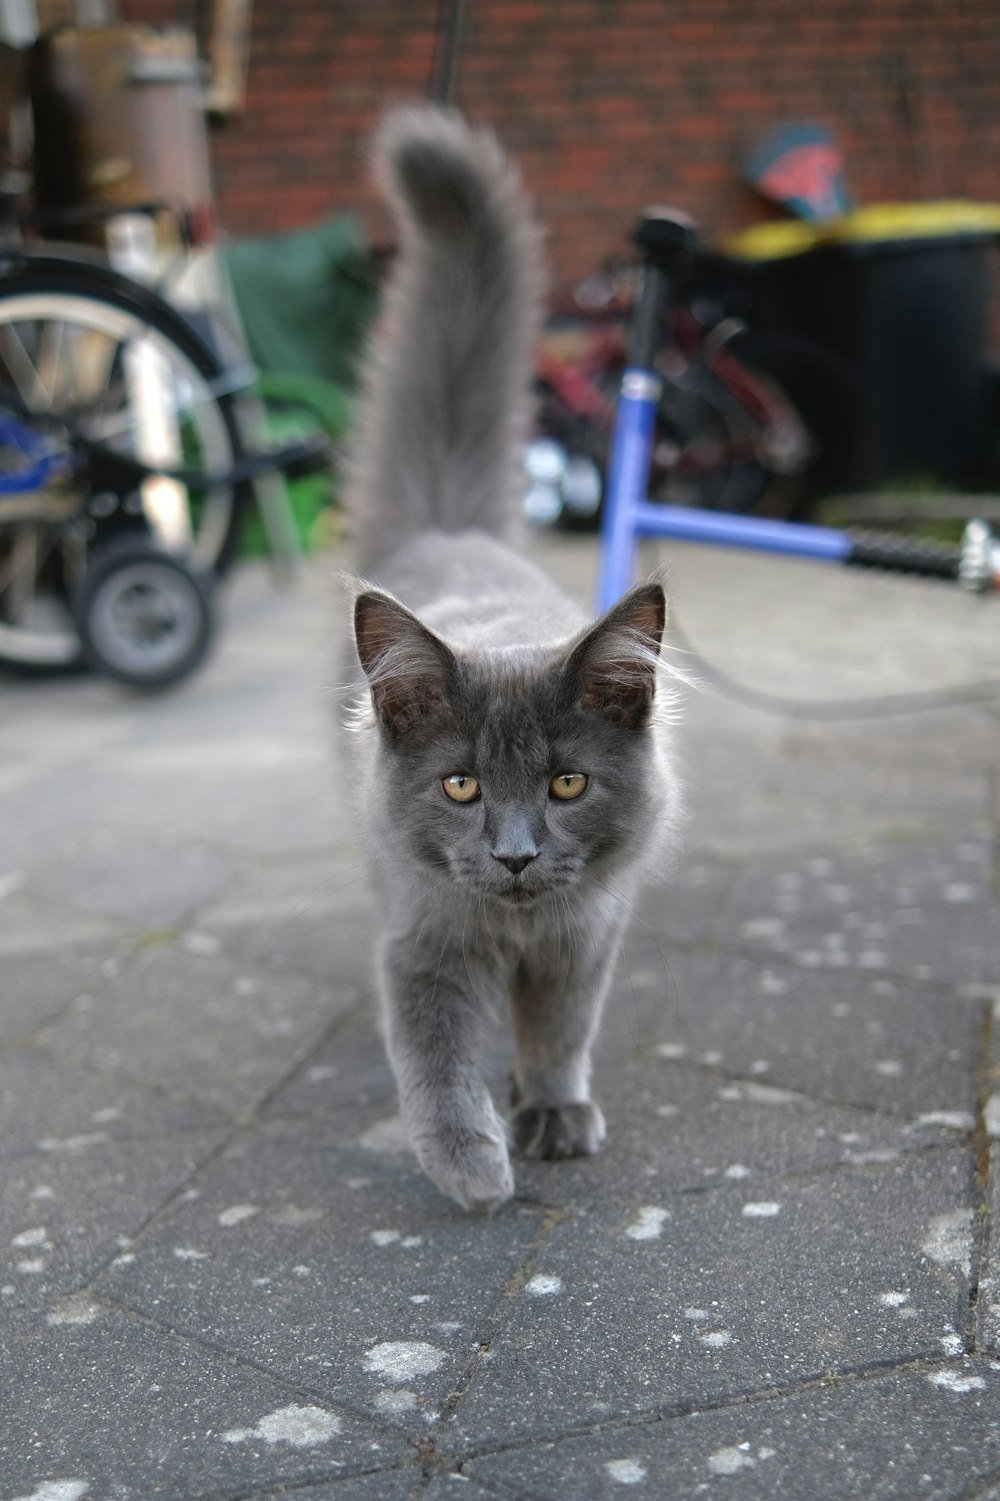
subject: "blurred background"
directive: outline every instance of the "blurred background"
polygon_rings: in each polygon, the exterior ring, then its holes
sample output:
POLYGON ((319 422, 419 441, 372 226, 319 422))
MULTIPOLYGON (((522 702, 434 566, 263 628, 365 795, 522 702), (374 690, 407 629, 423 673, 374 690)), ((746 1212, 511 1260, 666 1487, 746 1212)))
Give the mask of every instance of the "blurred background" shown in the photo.
POLYGON ((547 232, 552 296, 537 368, 538 425, 526 458, 525 513, 537 526, 597 528, 638 261, 629 237, 642 206, 667 203, 688 227, 658 367, 663 382, 648 494, 659 502, 784 519, 873 524, 955 544, 969 515, 1000 518, 1000 338, 995 254, 1000 230, 1000 14, 987 3, 822 0, 805 15, 782 0, 654 4, 647 0, 455 0, 369 5, 293 0, 279 7, 242 0, 1 0, 0 105, 6 125, 2 228, 8 256, 0 283, 0 378, 7 424, 0 436, 9 495, 0 502, 0 658, 44 663, 102 654, 92 628, 109 592, 134 604, 137 542, 171 554, 155 629, 185 590, 195 659, 211 608, 177 572, 188 561, 212 584, 238 555, 267 552, 279 571, 341 532, 332 508, 360 347, 392 252, 391 226, 367 179, 365 145, 378 114, 393 98, 438 98, 495 127, 520 165, 547 232), (80 321, 79 296, 119 308, 80 321), (144 300, 104 277, 102 268, 147 289, 144 300), (122 299, 141 322, 122 331, 122 299))

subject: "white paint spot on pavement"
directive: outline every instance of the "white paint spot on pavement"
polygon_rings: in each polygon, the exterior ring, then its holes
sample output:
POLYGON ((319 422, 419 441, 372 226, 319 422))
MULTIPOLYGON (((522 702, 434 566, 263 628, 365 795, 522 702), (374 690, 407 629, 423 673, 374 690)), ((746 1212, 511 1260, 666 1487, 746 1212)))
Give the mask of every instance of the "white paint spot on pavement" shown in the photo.
POLYGON ((913 1123, 913 1128, 938 1126, 959 1131, 971 1130, 974 1125, 974 1120, 970 1113, 962 1111, 952 1111, 943 1110, 924 1113, 913 1123))
POLYGON ((191 932, 182 936, 181 947, 185 952, 194 956, 205 957, 213 957, 219 954, 221 949, 221 944, 219 938, 208 934, 191 932))
POLYGON ((792 1091, 751 1081, 745 1081, 742 1086, 743 1096, 752 1102, 768 1104, 791 1104, 800 1103, 802 1097, 792 1091))
POLYGON ((742 1469, 754 1467, 757 1462, 749 1451, 750 1445, 746 1444, 738 1447, 732 1446, 719 1449, 708 1457, 708 1466, 714 1475, 732 1475, 742 1469))
POLYGON ((446 1358, 445 1353, 427 1342, 419 1341, 408 1342, 390 1341, 377 1344, 367 1351, 364 1358, 364 1366, 368 1372, 380 1375, 394 1384, 401 1385, 414 1377, 428 1374, 438 1369, 446 1358))
POLYGON ((634 1458, 624 1458, 605 1462, 604 1467, 611 1480, 621 1485, 631 1485, 640 1483, 646 1478, 647 1470, 634 1458))
POLYGON ((972 1227, 972 1209, 959 1209, 937 1217, 932 1221, 922 1247, 923 1254, 939 1265, 952 1267, 967 1276, 971 1274, 972 1227))
POLYGON ((109 1134, 103 1130, 89 1133, 78 1134, 64 1138, 49 1137, 39 1140, 37 1144, 39 1150, 47 1152, 67 1151, 72 1152, 81 1151, 91 1146, 102 1144, 110 1140, 109 1134))
POLYGON ((367 1150, 380 1154, 408 1153, 412 1151, 412 1141, 402 1121, 398 1116, 383 1121, 377 1122, 358 1137, 358 1144, 367 1150))
POLYGON ((780 918, 761 918, 746 921, 741 926, 741 931, 744 937, 752 939, 773 939, 781 937, 786 932, 786 922, 780 918))
POLYGON ((270 1215, 272 1222, 278 1225, 289 1228, 300 1228, 307 1225, 316 1223, 323 1219, 325 1213, 323 1209, 314 1206, 308 1207, 302 1207, 295 1204, 288 1204, 270 1215))
POLYGON ((958 1371, 948 1370, 942 1370, 927 1373, 927 1379, 931 1384, 960 1395, 971 1391, 985 1389, 986 1383, 983 1377, 976 1375, 964 1375, 958 1371))
POLYGON ((626 1228, 625 1234, 628 1238, 638 1241, 658 1239, 662 1234, 664 1225, 670 1217, 668 1210, 655 1206, 645 1206, 639 1209, 637 1220, 626 1228))
POLYGON ((741 1163, 736 1163, 727 1167, 724 1171, 723 1176, 728 1179, 735 1180, 741 1180, 747 1178, 750 1174, 750 1169, 741 1163))
POLYGON ((44 1227, 36 1227, 16 1234, 10 1242, 11 1246, 18 1249, 26 1249, 34 1247, 50 1248, 48 1243, 47 1232, 44 1227))
POLYGON ((79 1501, 90 1491, 90 1482, 78 1479, 59 1479, 43 1482, 29 1495, 13 1498, 13 1501, 79 1501))
POLYGON ((984 1124, 988 1135, 994 1138, 1000 1138, 1000 1093, 995 1093, 988 1097, 984 1109, 984 1124))
POLYGON ((687 1049, 686 1045, 679 1043, 665 1043, 657 1046, 656 1050, 657 1056, 668 1061, 680 1059, 686 1055, 687 1049))
POLYGON ((889 1290, 879 1294, 879 1301, 883 1306, 893 1308, 898 1308, 903 1306, 908 1303, 910 1296, 909 1290, 889 1290))
POLYGON ((312 1084, 324 1082, 336 1076, 336 1069, 331 1065, 314 1065, 307 1069, 304 1076, 307 1083, 312 1084))
POLYGON ((902 1074, 902 1066, 898 1060, 892 1059, 883 1059, 875 1062, 874 1067, 875 1072, 885 1077, 896 1077, 902 1074))
POLYGON ((549 1296, 561 1293, 563 1284, 560 1278, 552 1275, 539 1274, 532 1277, 525 1286, 525 1292, 533 1296, 549 1296))
POLYGON ((379 1247, 384 1247, 400 1241, 400 1232, 395 1229, 380 1229, 371 1232, 370 1238, 375 1245, 379 1247))
POLYGON ((727 1330, 715 1330, 700 1336, 702 1344, 711 1349, 723 1349, 732 1342, 732 1333, 727 1330))
POLYGON ((742 1210, 742 1216, 749 1218, 770 1218, 780 1214, 782 1207, 781 1203, 773 1201, 758 1201, 744 1204, 742 1210))
POLYGON ((47 1323, 51 1326, 74 1326, 87 1325, 96 1321, 101 1313, 101 1308, 83 1295, 77 1295, 64 1298, 47 1316, 47 1323))
POLYGON ((290 1405, 265 1415, 252 1428, 231 1430, 221 1435, 224 1442, 233 1444, 258 1439, 268 1444, 286 1444, 294 1448, 310 1448, 328 1441, 341 1431, 341 1421, 337 1416, 319 1407, 290 1405))
POLYGON ((175 1247, 172 1254, 178 1259, 186 1261, 199 1261, 208 1259, 209 1253, 194 1248, 186 1247, 175 1247))
POLYGON ((232 1227, 255 1216, 259 1211, 257 1206, 250 1204, 236 1204, 219 1213, 218 1222, 222 1227, 232 1227))
POLYGON ((411 1390, 405 1389, 398 1390, 384 1389, 377 1394, 374 1401, 375 1409, 386 1416, 399 1416, 415 1410, 417 1406, 417 1394, 411 1390))

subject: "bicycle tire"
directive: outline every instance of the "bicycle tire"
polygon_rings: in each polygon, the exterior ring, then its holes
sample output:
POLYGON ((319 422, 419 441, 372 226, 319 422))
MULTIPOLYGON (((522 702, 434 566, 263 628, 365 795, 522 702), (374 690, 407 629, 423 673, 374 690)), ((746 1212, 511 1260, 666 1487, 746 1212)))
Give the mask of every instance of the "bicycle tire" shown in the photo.
MULTIPOLYGON (((147 460, 164 463, 169 455, 147 453, 126 368, 144 360, 168 395, 167 440, 188 449, 186 467, 224 473, 245 456, 234 397, 220 388, 226 368, 196 328, 154 292, 96 262, 57 255, 20 254, 0 260, 0 402, 50 428, 62 418, 79 433, 147 460)), ((86 568, 87 495, 80 492, 77 535, 70 524, 19 521, 15 527, 0 525, 0 659, 35 667, 76 665, 82 654, 68 603, 86 568), (30 593, 18 579, 17 600, 28 602, 19 612, 8 577, 13 549, 25 546, 25 536, 34 548, 37 589, 30 593)), ((207 494, 175 489, 168 498, 178 521, 191 534, 175 545, 199 572, 223 573, 234 557, 251 489, 247 482, 207 494)))
POLYGON ((767 485, 767 474, 760 462, 740 449, 750 447, 740 430, 741 410, 714 375, 703 373, 690 386, 665 378, 657 411, 649 488, 650 499, 665 504, 677 504, 707 510, 746 513, 755 510, 767 485), (658 462, 658 454, 671 451, 671 463, 658 462))

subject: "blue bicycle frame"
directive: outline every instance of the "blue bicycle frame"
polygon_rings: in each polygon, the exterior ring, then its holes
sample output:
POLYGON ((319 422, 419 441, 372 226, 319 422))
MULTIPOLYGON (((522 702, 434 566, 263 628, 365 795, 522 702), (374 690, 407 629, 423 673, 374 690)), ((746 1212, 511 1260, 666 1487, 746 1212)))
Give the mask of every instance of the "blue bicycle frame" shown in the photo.
POLYGON ((61 456, 50 452, 44 440, 28 426, 7 414, 0 412, 0 449, 12 450, 24 464, 6 472, 0 472, 0 495, 18 494, 36 489, 47 483, 59 465, 61 456))
POLYGON ((998 568, 982 565, 973 579, 968 562, 969 541, 963 552, 895 536, 844 531, 820 526, 653 503, 646 496, 661 383, 654 364, 661 347, 675 268, 693 253, 696 238, 690 225, 668 214, 642 219, 634 240, 644 251, 643 275, 630 329, 628 364, 623 376, 610 454, 602 532, 602 550, 598 589, 598 607, 602 612, 612 606, 632 581, 638 538, 648 536, 706 542, 953 579, 959 578, 972 588, 992 588, 998 568))

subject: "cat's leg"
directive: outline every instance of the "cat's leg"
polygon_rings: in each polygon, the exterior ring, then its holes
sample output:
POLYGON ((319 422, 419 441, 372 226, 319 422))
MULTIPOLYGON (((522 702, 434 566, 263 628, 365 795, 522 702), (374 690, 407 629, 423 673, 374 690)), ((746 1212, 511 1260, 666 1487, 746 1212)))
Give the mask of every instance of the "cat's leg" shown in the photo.
POLYGON ((603 1114, 590 1096, 591 1052, 613 966, 622 923, 595 915, 586 946, 566 954, 549 950, 524 959, 511 995, 516 1045, 513 1133, 516 1149, 527 1157, 553 1159, 596 1153, 607 1134, 603 1114))
POLYGON ((398 1085, 402 1117, 423 1170, 440 1190, 470 1210, 491 1211, 511 1196, 514 1188, 505 1129, 478 1069, 483 1040, 497 1000, 496 983, 463 947, 460 935, 425 933, 415 938, 411 935, 384 941, 379 958, 379 977, 388 1055, 398 1085))

